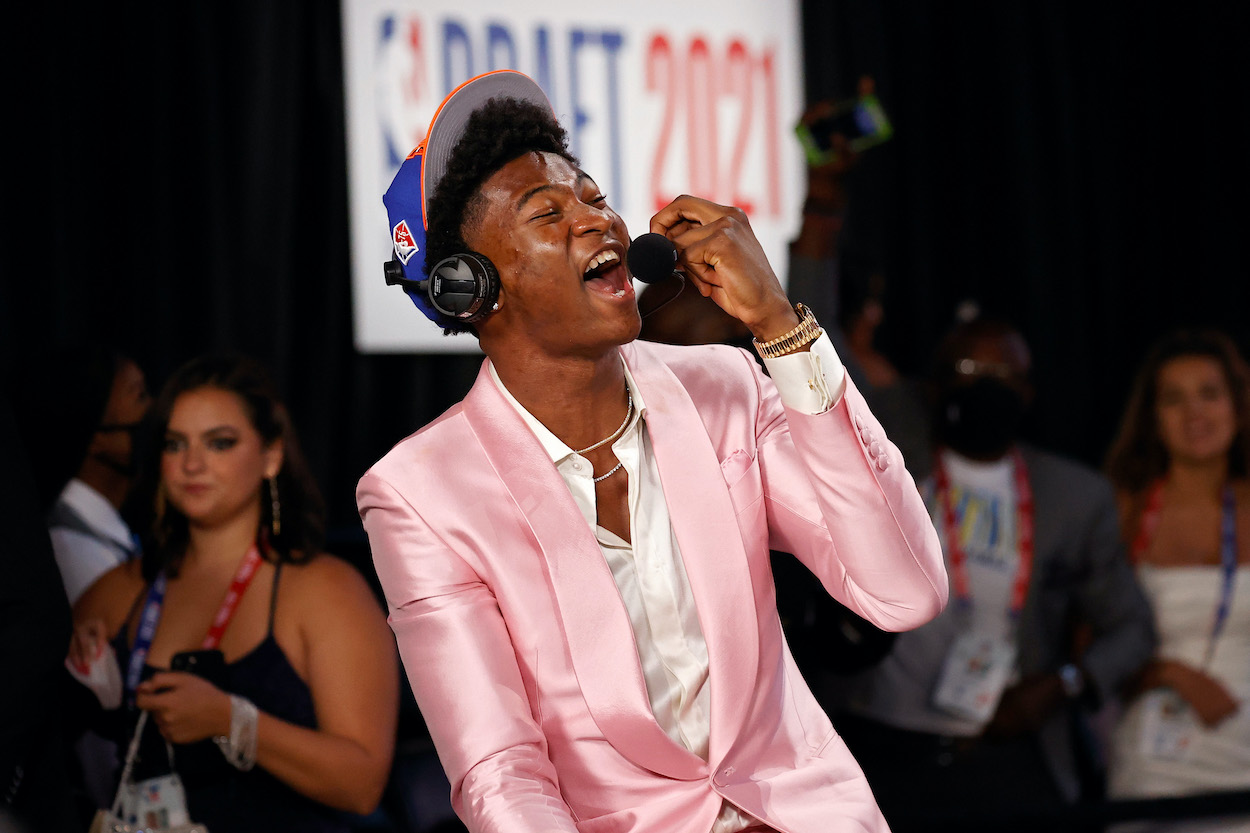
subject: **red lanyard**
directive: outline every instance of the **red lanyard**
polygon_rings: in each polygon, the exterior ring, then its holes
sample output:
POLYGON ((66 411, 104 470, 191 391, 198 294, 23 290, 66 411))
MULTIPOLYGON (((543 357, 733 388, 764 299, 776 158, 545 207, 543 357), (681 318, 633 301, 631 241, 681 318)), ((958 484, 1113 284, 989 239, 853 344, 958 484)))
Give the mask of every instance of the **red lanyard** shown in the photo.
POLYGON ((1146 504, 1143 510, 1138 530, 1131 547, 1130 556, 1133 563, 1139 563, 1149 548, 1157 527, 1162 507, 1162 499, 1163 483, 1161 480, 1154 483, 1148 495, 1146 504))
POLYGON ((209 630, 202 644, 202 650, 214 649, 218 647, 226 629, 233 617, 243 594, 251 582, 262 560, 257 546, 253 544, 244 557, 228 590, 225 595, 209 630))
MULTIPOLYGON (((1012 456, 1016 505, 1016 538, 1019 560, 1017 572, 1012 584, 1009 612, 1014 618, 1022 611, 1031 579, 1031 570, 1034 554, 1034 508, 1032 492, 1028 481, 1026 465, 1019 451, 1014 449, 1012 456)), ((962 604, 971 605, 973 601, 967 571, 967 556, 960 537, 958 520, 951 500, 949 476, 939 453, 935 467, 935 492, 941 508, 952 583, 956 599, 962 604)))

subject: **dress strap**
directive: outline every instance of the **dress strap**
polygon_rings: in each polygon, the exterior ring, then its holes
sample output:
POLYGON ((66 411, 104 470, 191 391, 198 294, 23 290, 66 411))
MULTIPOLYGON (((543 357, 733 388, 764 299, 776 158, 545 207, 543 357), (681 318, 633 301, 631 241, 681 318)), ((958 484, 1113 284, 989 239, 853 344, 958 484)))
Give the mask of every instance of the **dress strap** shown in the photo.
MULTIPOLYGON (((123 633, 128 632, 130 626, 140 608, 141 604, 146 597, 149 586, 145 584, 143 588, 137 593, 129 608, 123 624, 123 633)), ((125 640, 129 645, 129 638, 125 640)))
POLYGON ((268 627, 268 635, 272 636, 278 595, 278 590, 283 564, 280 562, 275 565, 272 583, 268 627))

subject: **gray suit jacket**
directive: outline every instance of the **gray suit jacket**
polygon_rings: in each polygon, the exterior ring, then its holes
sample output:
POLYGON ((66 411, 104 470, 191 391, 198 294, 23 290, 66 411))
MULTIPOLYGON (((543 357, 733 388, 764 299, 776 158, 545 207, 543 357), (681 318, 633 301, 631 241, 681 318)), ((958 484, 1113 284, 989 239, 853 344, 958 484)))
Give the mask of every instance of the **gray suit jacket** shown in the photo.
MULTIPOLYGON (((1123 552, 1112 488, 1100 474, 1081 464, 1033 448, 1021 446, 1033 492, 1035 548, 1033 572, 1018 632, 1018 666, 1022 675, 1052 672, 1069 661, 1077 661, 1086 670, 1093 700, 1115 698, 1124 682, 1148 660, 1155 646, 1152 614, 1123 552), (1081 657, 1073 654, 1076 627, 1088 627, 1090 640, 1081 657)), ((895 677, 887 679, 880 665, 856 676, 832 682, 832 704, 891 723, 887 716, 901 708, 897 703, 914 701, 898 695, 895 677)), ((1079 786, 1075 752, 1067 711, 1054 715, 1041 729, 1038 740, 1061 793, 1075 800, 1079 786)), ((945 617, 898 639, 924 639, 935 656, 942 655, 958 631, 958 624, 945 617)), ((934 690, 938 665, 931 680, 907 679, 927 692, 934 690)), ((898 727, 909 728, 908 715, 899 715, 898 727)))
MULTIPOLYGON (((1138 584, 1123 547, 1113 493, 1106 480, 1091 469, 1049 453, 1022 447, 1034 493, 1035 513, 1035 568, 1020 626, 1019 662, 1022 673, 1052 671, 1071 659, 1079 659, 1097 698, 1116 698, 1124 682, 1152 656, 1156 642, 1151 610, 1138 584), (1092 638, 1082 657, 1071 656, 1073 627, 1087 624, 1092 638)), ((1064 713, 1053 717, 1041 731, 1040 741, 1062 792, 1074 799, 1077 788, 1074 752, 1064 713)))

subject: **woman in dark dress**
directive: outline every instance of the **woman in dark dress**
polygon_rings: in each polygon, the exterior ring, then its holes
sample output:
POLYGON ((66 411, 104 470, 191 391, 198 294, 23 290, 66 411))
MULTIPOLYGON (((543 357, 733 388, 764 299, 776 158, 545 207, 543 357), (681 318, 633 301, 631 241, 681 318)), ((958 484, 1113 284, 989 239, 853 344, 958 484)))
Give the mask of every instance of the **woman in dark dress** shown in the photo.
POLYGON ((382 610, 362 576, 348 563, 321 552, 321 502, 298 450, 284 407, 278 402, 261 367, 248 359, 207 357, 186 364, 167 383, 154 408, 156 440, 144 505, 153 507, 143 558, 106 573, 75 605, 75 634, 70 660, 86 663, 115 654, 126 692, 115 720, 123 751, 141 710, 149 713, 134 781, 170 770, 165 740, 174 751, 174 766, 185 788, 190 818, 214 831, 344 830, 342 811, 366 814, 378 805, 392 762, 399 686, 394 645, 382 610))

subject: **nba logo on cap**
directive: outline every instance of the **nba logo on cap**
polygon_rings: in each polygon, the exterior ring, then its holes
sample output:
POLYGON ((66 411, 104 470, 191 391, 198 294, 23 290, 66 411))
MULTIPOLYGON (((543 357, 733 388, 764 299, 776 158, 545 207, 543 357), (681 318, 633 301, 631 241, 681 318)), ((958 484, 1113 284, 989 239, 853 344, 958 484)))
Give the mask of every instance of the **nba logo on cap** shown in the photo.
POLYGON ((401 220, 393 229, 393 244, 396 255, 406 267, 412 255, 420 250, 409 229, 406 220, 401 220))

